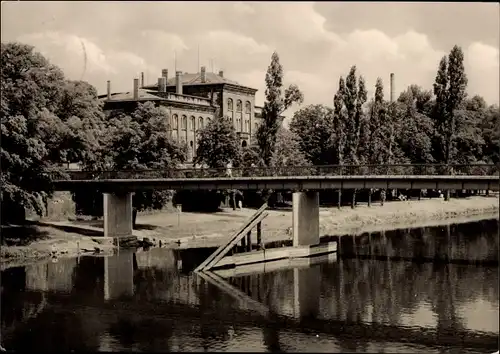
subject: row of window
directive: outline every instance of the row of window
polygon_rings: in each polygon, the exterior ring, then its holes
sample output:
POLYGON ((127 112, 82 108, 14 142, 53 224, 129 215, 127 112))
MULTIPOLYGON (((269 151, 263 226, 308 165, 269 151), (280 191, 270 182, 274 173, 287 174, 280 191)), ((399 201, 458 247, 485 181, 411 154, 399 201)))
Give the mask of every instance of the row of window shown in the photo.
MULTIPOLYGON (((249 132, 250 126, 250 118, 248 115, 244 122, 244 126, 242 126, 242 120, 239 114, 236 121, 236 127, 237 131, 240 129, 245 132, 249 132)), ((178 115, 174 114, 172 117, 172 130, 178 130, 179 126, 179 122, 178 115)), ((189 130, 194 131, 196 130, 196 118, 192 115, 189 120, 189 130)), ((187 130, 188 120, 186 115, 182 115, 181 120, 181 130, 187 130)), ((200 116, 198 119, 198 123, 197 128, 199 129, 203 129, 205 124, 204 118, 200 116)), ((206 122, 207 124, 211 121, 210 117, 206 117, 206 122)), ((256 133, 258 127, 258 123, 255 123, 254 127, 256 133)), ((233 122, 235 117, 232 117, 233 122)))
MULTIPOLYGON (((172 115, 172 129, 177 130, 179 126, 179 121, 178 116, 179 115, 176 114, 172 115)), ((195 130, 196 126, 196 118, 192 115, 189 120, 189 129, 193 131, 195 130)), ((181 120, 181 129, 186 130, 187 130, 188 121, 186 115, 182 115, 181 120)), ((204 127, 204 118, 199 116, 198 121, 198 129, 203 129, 204 127)), ((210 119, 208 116, 206 119, 207 125, 210 121, 210 119)))
MULTIPOLYGON (((246 101, 245 106, 245 113, 250 114, 251 112, 251 103, 248 101, 246 101)), ((237 100, 236 105, 236 111, 238 112, 242 112, 242 102, 241 100, 237 100)), ((229 98, 228 101, 228 111, 232 111, 234 110, 233 103, 233 99, 229 98)))

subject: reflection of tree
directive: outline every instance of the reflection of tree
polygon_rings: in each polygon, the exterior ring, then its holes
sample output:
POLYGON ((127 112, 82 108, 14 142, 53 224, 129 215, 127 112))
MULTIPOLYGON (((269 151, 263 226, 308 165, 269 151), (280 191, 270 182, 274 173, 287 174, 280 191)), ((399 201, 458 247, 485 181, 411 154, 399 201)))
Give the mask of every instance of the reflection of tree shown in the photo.
MULTIPOLYGON (((441 324, 448 329, 460 329, 459 320, 454 312, 459 303, 465 303, 474 299, 474 292, 478 292, 480 297, 494 299, 491 293, 498 295, 495 274, 486 268, 451 264, 445 267, 435 268, 432 263, 395 262, 391 261, 370 260, 340 259, 337 263, 321 265, 321 295, 320 302, 321 318, 354 322, 373 322, 399 326, 401 319, 401 315, 414 313, 422 302, 441 304, 441 307, 435 305, 435 311, 443 318, 448 318, 451 322, 441 324), (483 282, 489 283, 484 287, 483 282)), ((252 284, 260 282, 261 288, 252 292, 254 299, 258 300, 262 293, 269 292, 269 299, 261 301, 270 306, 279 314, 289 314, 286 304, 294 297, 291 274, 289 270, 259 275, 260 279, 265 278, 265 283, 253 275, 252 284)), ((233 280, 233 285, 239 285, 233 280)))
POLYGON ((9 347, 22 351, 38 351, 42 349, 45 351, 62 351, 66 352, 75 351, 97 351, 99 347, 99 338, 100 326, 88 318, 90 315, 86 313, 85 320, 82 319, 82 314, 78 315, 69 310, 61 310, 59 311, 47 310, 37 317, 29 321, 23 326, 17 328, 12 340, 8 343, 9 347))
POLYGON ((109 332, 126 350, 134 349, 142 351, 170 351, 171 349, 170 340, 173 334, 174 322, 167 320, 152 319, 142 320, 135 320, 130 317, 125 318, 121 318, 110 326, 109 332))
POLYGON ((491 236, 498 232, 498 220, 487 220, 468 224, 453 225, 434 227, 427 227, 415 229, 406 229, 361 235, 355 238, 357 253, 361 255, 399 257, 411 259, 421 259, 426 258, 443 260, 448 259, 460 260, 481 261, 493 260, 498 261, 498 238, 491 236))
POLYGON ((101 303, 104 298, 104 258, 100 257, 84 257, 80 258, 78 267, 73 267, 73 287, 70 295, 79 302, 83 301, 87 302, 94 302, 101 303))

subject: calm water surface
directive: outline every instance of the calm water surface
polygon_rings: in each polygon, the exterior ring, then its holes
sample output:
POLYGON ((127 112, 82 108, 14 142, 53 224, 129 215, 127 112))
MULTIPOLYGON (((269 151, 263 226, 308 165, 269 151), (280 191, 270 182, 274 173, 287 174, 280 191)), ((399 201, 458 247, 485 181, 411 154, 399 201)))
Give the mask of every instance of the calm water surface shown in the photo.
POLYGON ((200 276, 192 273, 192 269, 212 251, 155 249, 145 252, 122 252, 111 257, 83 257, 8 269, 2 272, 1 315, 2 345, 9 350, 84 351, 286 351, 343 352, 451 352, 490 353, 497 350, 499 329, 498 219, 475 223, 365 235, 357 239, 355 248, 349 245, 349 235, 343 239, 343 256, 332 255, 312 260, 303 260, 290 264, 284 261, 234 270, 224 270, 200 276))

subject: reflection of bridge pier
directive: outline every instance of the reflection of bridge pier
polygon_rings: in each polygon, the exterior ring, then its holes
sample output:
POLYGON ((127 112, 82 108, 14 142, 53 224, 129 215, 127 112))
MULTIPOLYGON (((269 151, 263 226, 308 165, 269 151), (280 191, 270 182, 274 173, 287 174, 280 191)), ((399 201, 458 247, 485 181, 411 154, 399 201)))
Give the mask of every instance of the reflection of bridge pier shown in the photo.
POLYGON ((134 252, 121 252, 112 256, 104 258, 104 300, 115 299, 124 296, 132 296, 134 293, 134 252))
POLYGON ((319 310, 319 305, 321 285, 321 279, 320 266, 300 269, 297 268, 293 269, 294 281, 293 283, 294 287, 294 317, 298 318, 311 317, 315 318, 318 314, 319 310))
MULTIPOLYGON (((65 293, 75 293, 88 292, 98 294, 104 294, 104 300, 114 299, 123 296, 132 296, 134 293, 134 252, 121 252, 113 256, 97 257, 85 257, 80 259, 80 264, 84 265, 81 269, 77 264, 77 258, 70 258, 60 259, 54 263, 40 263, 29 265, 25 267, 26 277, 26 289, 34 291, 43 291, 65 293), (96 271, 92 274, 86 274, 83 272, 89 272, 89 266, 96 271), (104 283, 101 279, 104 278, 104 283)), ((103 295, 98 295, 101 299, 103 295)))

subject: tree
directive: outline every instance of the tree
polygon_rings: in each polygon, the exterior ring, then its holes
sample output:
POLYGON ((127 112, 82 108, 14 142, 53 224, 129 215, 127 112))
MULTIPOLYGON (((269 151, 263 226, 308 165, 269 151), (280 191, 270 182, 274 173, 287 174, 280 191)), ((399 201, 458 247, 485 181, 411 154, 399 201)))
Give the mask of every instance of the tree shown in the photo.
MULTIPOLYGON (((50 196, 53 190, 52 183, 52 173, 63 174, 61 164, 71 162, 78 157, 73 153, 77 150, 80 156, 87 154, 87 146, 79 146, 72 123, 64 118, 69 115, 64 99, 66 92, 67 83, 61 70, 52 64, 31 46, 18 43, 1 43, 2 70, 1 75, 1 123, 2 143, 1 147, 2 181, 1 195, 3 210, 11 207, 30 208, 42 215, 46 198, 50 196)), ((84 126, 78 133, 85 135, 89 133, 84 126)), ((72 113, 71 117, 80 118, 72 113)))
POLYGON ((335 149, 332 138, 333 122, 333 109, 322 105, 310 105, 301 109, 295 113, 290 124, 290 131, 298 137, 298 142, 301 152, 303 152, 309 161, 316 165, 321 165, 332 164, 336 162, 335 149))
POLYGON ((406 91, 402 93, 398 99, 398 105, 402 116, 400 120, 405 122, 403 130, 401 128, 396 136, 396 142, 402 153, 409 162, 417 164, 433 163, 432 148, 433 122, 429 117, 421 113, 423 108, 422 101, 421 90, 418 86, 412 85, 406 91), (421 109, 419 113, 419 103, 421 109))
POLYGON ((196 153, 195 163, 204 163, 213 168, 224 168, 230 161, 237 165, 240 158, 240 143, 233 125, 228 117, 216 117, 203 129, 199 132, 197 152, 196 153))
MULTIPOLYGON (((463 62, 464 58, 463 52, 461 48, 455 45, 449 53, 448 58, 443 57, 440 62, 434 85, 434 93, 436 96, 436 104, 434 112, 434 118, 437 124, 435 143, 435 155, 437 155, 439 161, 449 165, 454 155, 454 140, 456 133, 456 110, 459 109, 466 96, 466 88, 468 80, 466 76, 463 62)), ((447 191, 445 199, 449 200, 449 191, 447 191)))
POLYGON ((369 103, 368 108, 367 120, 363 127, 362 137, 367 143, 364 147, 364 160, 370 164, 379 164, 383 163, 385 149, 385 141, 382 127, 386 122, 388 107, 387 102, 384 101, 383 83, 381 78, 377 78, 375 89, 374 99, 369 103))
POLYGON ((446 164, 450 163, 452 156, 453 141, 455 134, 456 125, 455 118, 455 111, 459 108, 466 96, 466 92, 465 92, 468 80, 466 76, 463 62, 464 58, 463 52, 461 48, 455 45, 448 56, 448 75, 449 83, 446 107, 447 118, 446 135, 446 151, 445 160, 446 164))
POLYGON ((433 84, 434 94, 436 97, 435 103, 433 111, 433 116, 435 128, 435 132, 433 150, 436 161, 443 162, 446 154, 445 149, 445 142, 444 137, 446 133, 446 128, 448 91, 448 77, 447 73, 448 69, 448 63, 447 58, 445 55, 440 61, 434 85, 433 84))
MULTIPOLYGON (((105 148, 109 155, 106 159, 110 163, 109 170, 140 170, 144 169, 161 170, 176 168, 186 160, 187 154, 186 148, 173 140, 168 131, 168 111, 163 107, 156 107, 151 101, 140 105, 129 115, 123 113, 110 119, 107 131, 108 140, 105 148)), ((134 215, 134 226, 137 211, 149 209, 161 209, 171 197, 171 192, 157 190, 136 192, 133 199, 134 215)))
POLYGON ((258 146, 246 146, 241 149, 240 153, 240 157, 237 161, 236 167, 265 167, 264 162, 260 155, 258 146))
POLYGON ((266 89, 265 93, 266 99, 262 112, 263 118, 263 123, 259 127, 256 134, 258 143, 264 163, 269 166, 275 147, 278 130, 282 123, 282 114, 295 103, 303 103, 303 95, 296 85, 290 85, 283 93, 282 89, 283 83, 283 68, 279 61, 279 57, 276 51, 272 55, 271 62, 268 68, 265 79, 266 83, 266 89))
POLYGON ((487 108, 486 114, 480 125, 481 127, 482 136, 485 142, 485 145, 483 151, 485 161, 496 163, 498 164, 500 161, 500 110, 498 106, 493 105, 487 108))
MULTIPOLYGON (((335 138, 342 140, 342 147, 344 151, 341 153, 342 157, 342 163, 345 158, 351 164, 359 164, 361 160, 360 157, 360 145, 363 127, 365 123, 363 107, 367 99, 367 94, 363 77, 359 76, 359 82, 356 76, 356 66, 352 66, 345 82, 345 88, 342 78, 339 83, 339 89, 336 100, 334 97, 334 105, 336 105, 334 112, 339 113, 335 118, 335 124, 339 124, 337 130, 338 136, 335 138)), ((355 207, 355 199, 356 191, 354 191, 351 207, 355 207)), ((340 192, 339 194, 339 206, 340 204, 340 192)))
POLYGON ((336 143, 337 160, 339 165, 343 165, 344 164, 347 139, 346 128, 346 122, 347 118, 343 102, 346 90, 344 78, 340 76, 339 83, 339 87, 334 97, 334 118, 333 120, 334 130, 332 131, 333 135, 333 139, 336 143))
POLYGON ((356 77, 356 66, 352 66, 346 80, 346 89, 343 97, 343 101, 347 114, 346 125, 347 135, 346 156, 349 162, 353 164, 359 164, 360 160, 359 151, 361 132, 363 123, 363 106, 367 99, 367 94, 364 80, 362 76, 359 77, 359 83, 356 77))
POLYGON ((436 103, 434 113, 434 117, 437 126, 438 144, 442 149, 435 151, 439 161, 449 164, 453 155, 453 140, 455 135, 456 125, 456 110, 460 107, 466 96, 467 77, 466 76, 463 62, 464 58, 462 49, 455 45, 447 57, 443 57, 440 62, 434 85, 434 93, 436 97, 436 103))
POLYGON ((97 91, 94 87, 86 82, 80 81, 66 81, 61 100, 61 106, 57 114, 68 126, 70 135, 70 141, 65 141, 64 151, 69 161, 74 162, 79 162, 85 170, 94 170, 105 167, 97 165, 103 152, 103 143, 106 138, 106 125, 105 118, 102 108, 103 104, 98 98, 97 91))
POLYGON ((299 137, 291 131, 283 127, 281 127, 278 131, 276 142, 276 148, 271 159, 271 166, 275 167, 298 166, 309 166, 310 163, 300 148, 299 137))

